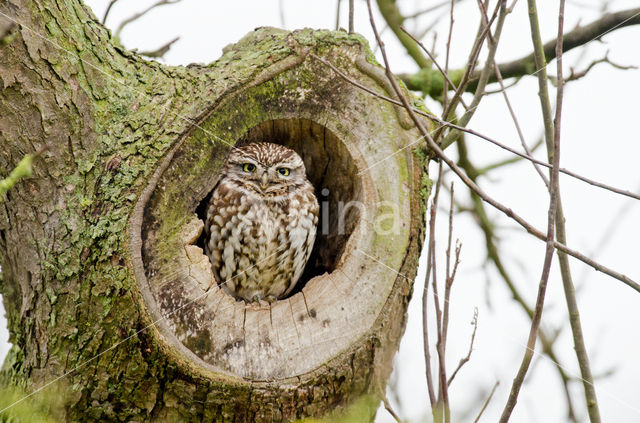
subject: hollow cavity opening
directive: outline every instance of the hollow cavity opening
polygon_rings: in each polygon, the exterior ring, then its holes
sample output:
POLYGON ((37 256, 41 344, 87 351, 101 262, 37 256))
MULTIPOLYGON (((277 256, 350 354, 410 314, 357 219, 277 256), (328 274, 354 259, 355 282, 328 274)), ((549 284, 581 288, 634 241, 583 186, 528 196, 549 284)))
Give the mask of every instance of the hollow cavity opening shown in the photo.
MULTIPOLYGON (((320 208, 316 240, 304 272, 290 296, 300 292, 307 282, 316 276, 333 272, 337 267, 347 242, 357 225, 363 207, 361 178, 358 174, 358 170, 346 146, 334 133, 324 126, 307 119, 279 119, 265 121, 258 125, 249 129, 235 144, 239 146, 254 142, 268 142, 280 144, 297 152, 303 159, 309 181, 313 184, 320 208)), ((196 212, 201 220, 206 221, 206 209, 213 189, 199 205, 196 212)), ((198 240, 198 245, 204 249, 204 235, 198 240)))

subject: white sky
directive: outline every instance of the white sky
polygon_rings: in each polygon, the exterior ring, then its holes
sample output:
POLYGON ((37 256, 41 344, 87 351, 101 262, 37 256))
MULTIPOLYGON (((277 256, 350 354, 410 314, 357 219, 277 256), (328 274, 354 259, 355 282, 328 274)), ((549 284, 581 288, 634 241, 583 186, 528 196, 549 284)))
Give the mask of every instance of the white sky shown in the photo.
MULTIPOLYGON (((454 421, 473 421, 491 386, 497 381, 501 383, 481 422, 496 421, 505 403, 514 376, 524 352, 529 323, 491 266, 484 267, 484 241, 469 215, 456 216, 454 234, 463 244, 461 267, 453 289, 450 333, 448 339, 448 367, 450 372, 467 352, 474 306, 479 309, 479 327, 471 360, 456 377, 450 392, 454 421)), ((580 174, 617 187, 640 193, 640 174, 637 163, 640 152, 640 137, 635 129, 640 95, 640 70, 621 71, 602 63, 584 78, 567 85, 563 113, 561 165, 580 174)), ((225 2, 186 0, 180 4, 158 8, 122 31, 123 42, 128 48, 155 49, 178 34, 181 38, 162 61, 171 64, 208 63, 220 56, 222 48, 258 26, 283 26, 279 11, 282 4, 285 28, 334 28, 336 2, 301 0, 225 2)), ((640 332, 640 295, 623 284, 571 260, 584 331, 594 374, 600 376, 614 369, 613 374, 595 381, 603 421, 640 422, 640 332)), ((632 200, 562 176, 561 183, 570 246, 635 279, 640 279, 640 205, 632 200)), ((393 376, 401 402, 393 404, 402 417, 416 423, 428 411, 421 332, 421 294, 424 269, 421 265, 409 311, 409 319, 393 376)), ((522 163, 497 170, 480 182, 488 193, 543 230, 546 226, 547 193, 530 164, 522 163)), ((558 376, 546 357, 535 358, 511 422, 563 421, 565 417, 564 397, 558 376)), ((544 244, 524 234, 512 223, 487 206, 490 216, 498 228, 503 255, 513 279, 532 305, 534 301, 544 253, 544 244)), ((544 328, 565 327, 556 343, 556 353, 561 357, 569 375, 580 377, 569 332, 562 287, 555 258, 543 320, 544 328)), ((609 57, 615 63, 640 66, 640 26, 619 30, 604 37, 605 43, 592 42, 577 71, 609 50, 609 57)), ((517 134, 500 94, 484 100, 470 127, 520 150, 517 134)), ((536 80, 530 76, 508 91, 528 143, 533 143, 542 133, 536 80)), ((498 53, 499 62, 523 56, 531 51, 525 0, 520 0, 513 14, 508 17, 498 53)), ((477 24, 476 1, 467 0, 456 7, 451 62, 454 68, 464 64, 477 24)), ((578 22, 589 23, 598 16, 597 0, 567 1, 565 28, 572 29, 578 22)), ((505 153, 481 140, 468 137, 471 160, 479 167, 508 157, 505 153)), ((539 1, 540 19, 544 41, 555 37, 558 1, 539 1)), ((394 72, 412 72, 415 66, 390 34, 384 34, 394 72)), ((153 2, 146 0, 117 3, 107 23, 110 27, 153 2)), ((355 28, 373 43, 364 1, 357 1, 355 28)), ((440 1, 398 1, 402 10, 408 13, 440 1)), ((573 382, 578 415, 586 421, 581 382, 573 382)), ((435 28, 439 35, 436 50, 442 60, 448 24, 446 20, 435 28)), ((6 321, 0 317, 0 360, 9 348, 6 321)), ((638 7, 637 0, 609 1, 610 11, 638 7)), ((458 202, 469 204, 463 183, 449 175, 448 181, 455 181, 458 202)), ((447 236, 443 213, 437 239, 439 250, 444 250, 447 236)), ((87 2, 101 19, 108 0, 93 0, 87 2)), ((565 70, 579 59, 580 53, 575 50, 565 55, 565 70)), ((342 26, 347 27, 347 0, 342 3, 342 26)), ((391 417, 381 409, 376 422, 392 422, 391 417)), ((432 17, 418 23, 417 28, 424 27, 432 17)), ((555 74, 555 62, 550 63, 549 73, 555 74)), ((432 33, 424 38, 430 46, 432 33)), ((449 204, 445 195, 440 204, 449 204)), ((446 152, 455 158, 453 148, 446 152)), ((542 148, 537 156, 544 159, 542 148)))

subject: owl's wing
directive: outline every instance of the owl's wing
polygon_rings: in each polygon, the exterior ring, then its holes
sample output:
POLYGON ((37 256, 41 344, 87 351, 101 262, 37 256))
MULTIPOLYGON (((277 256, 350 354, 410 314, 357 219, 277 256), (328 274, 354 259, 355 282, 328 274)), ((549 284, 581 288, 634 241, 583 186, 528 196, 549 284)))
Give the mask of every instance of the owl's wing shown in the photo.
POLYGON ((289 234, 291 243, 291 249, 294 255, 293 266, 293 274, 288 287, 285 291, 282 296, 288 295, 295 286, 302 275, 314 245, 317 231, 318 213, 317 202, 314 195, 315 208, 313 202, 310 207, 303 210, 304 214, 299 220, 297 227, 292 230, 289 234))

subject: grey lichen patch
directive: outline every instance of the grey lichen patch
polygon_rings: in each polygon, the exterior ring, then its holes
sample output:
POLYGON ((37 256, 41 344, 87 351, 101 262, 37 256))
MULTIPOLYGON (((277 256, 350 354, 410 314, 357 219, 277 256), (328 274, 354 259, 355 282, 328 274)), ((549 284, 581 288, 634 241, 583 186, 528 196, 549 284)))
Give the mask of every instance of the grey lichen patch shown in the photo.
MULTIPOLYGON (((203 345, 202 337, 206 334, 211 339, 211 335, 207 330, 207 323, 214 319, 213 313, 206 301, 201 298, 190 296, 186 291, 189 285, 175 284, 163 286, 159 292, 159 298, 160 304, 164 318, 169 322, 174 332, 183 343, 190 345, 203 345)), ((210 353, 210 349, 205 350, 201 349, 198 351, 204 355, 210 353)), ((209 342, 203 343, 209 345, 209 342)))
MULTIPOLYGON (((214 358, 216 362, 220 362, 225 363, 226 369, 234 374, 245 374, 247 369, 258 369, 262 364, 274 359, 281 353, 281 349, 272 343, 267 335, 259 341, 258 354, 252 354, 247 358, 247 346, 244 339, 236 339, 228 342, 214 358)), ((275 372, 266 378, 268 379, 282 378, 282 372, 275 372)), ((264 378, 264 375, 259 373, 251 376, 264 378)))

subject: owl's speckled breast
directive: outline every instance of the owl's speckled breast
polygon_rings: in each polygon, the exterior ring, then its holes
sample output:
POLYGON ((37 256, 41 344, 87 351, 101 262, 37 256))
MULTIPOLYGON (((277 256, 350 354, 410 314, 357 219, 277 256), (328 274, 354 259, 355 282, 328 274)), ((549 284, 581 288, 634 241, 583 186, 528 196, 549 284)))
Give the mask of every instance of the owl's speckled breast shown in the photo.
POLYGON ((291 291, 302 274, 315 240, 318 217, 318 205, 312 185, 305 179, 275 191, 266 189, 264 193, 248 188, 237 176, 221 179, 214 191, 208 207, 205 230, 208 237, 206 249, 212 263, 213 272, 222 289, 231 295, 249 301, 265 299, 270 301, 283 297, 291 291))

